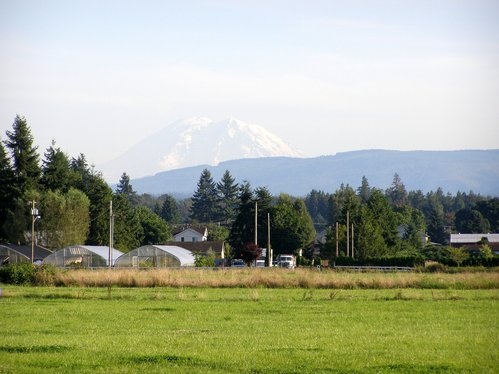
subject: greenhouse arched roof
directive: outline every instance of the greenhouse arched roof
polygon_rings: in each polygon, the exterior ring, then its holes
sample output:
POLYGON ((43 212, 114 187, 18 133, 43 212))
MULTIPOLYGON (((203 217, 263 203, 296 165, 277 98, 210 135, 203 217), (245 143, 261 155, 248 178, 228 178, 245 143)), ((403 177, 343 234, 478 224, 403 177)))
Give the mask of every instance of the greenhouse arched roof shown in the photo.
POLYGON ((195 258, 192 252, 183 248, 177 246, 163 245, 156 245, 154 246, 158 248, 173 255, 174 256, 180 261, 182 267, 183 266, 193 266, 194 264, 195 258))
MULTIPOLYGON (((76 245, 74 246, 69 246, 59 250, 46 257, 43 261, 44 264, 51 264, 62 267, 71 266, 94 267, 109 266, 109 246, 98 246, 76 245)), ((113 266, 116 261, 123 253, 119 250, 113 249, 112 254, 112 262, 113 266)))
POLYGON ((123 255, 115 261, 115 267, 173 267, 194 266, 194 256, 192 252, 180 247, 168 245, 146 245, 135 249, 123 255))

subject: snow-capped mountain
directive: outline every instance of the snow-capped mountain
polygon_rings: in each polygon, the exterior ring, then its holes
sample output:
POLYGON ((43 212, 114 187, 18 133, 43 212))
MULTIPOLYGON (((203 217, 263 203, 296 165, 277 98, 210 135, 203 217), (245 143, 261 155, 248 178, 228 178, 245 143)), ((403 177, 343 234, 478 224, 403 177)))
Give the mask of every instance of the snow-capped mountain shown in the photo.
POLYGON ((246 158, 273 157, 281 156, 300 157, 301 153, 288 145, 281 139, 260 126, 248 123, 232 118, 220 121, 214 121, 207 118, 195 117, 173 122, 157 133, 142 141, 117 158, 105 164, 98 166, 108 181, 117 181, 124 171, 134 179, 163 171, 200 165, 217 165, 223 161, 246 158))

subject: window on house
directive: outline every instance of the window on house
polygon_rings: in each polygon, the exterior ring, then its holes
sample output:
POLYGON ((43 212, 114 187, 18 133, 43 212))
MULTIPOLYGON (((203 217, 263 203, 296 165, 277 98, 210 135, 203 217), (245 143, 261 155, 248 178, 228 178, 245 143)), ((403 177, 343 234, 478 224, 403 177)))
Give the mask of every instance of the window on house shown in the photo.
POLYGON ((192 242, 196 242, 197 237, 196 239, 196 237, 192 237, 192 242))
POLYGON ((181 242, 184 242, 185 240, 185 238, 183 237, 181 237, 181 242))

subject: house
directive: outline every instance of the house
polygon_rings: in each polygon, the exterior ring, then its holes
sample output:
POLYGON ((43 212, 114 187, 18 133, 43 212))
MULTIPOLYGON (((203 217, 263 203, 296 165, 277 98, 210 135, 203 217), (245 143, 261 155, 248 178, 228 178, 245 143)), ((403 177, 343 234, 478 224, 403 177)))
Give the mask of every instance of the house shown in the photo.
POLYGON ((175 242, 198 242, 207 241, 208 235, 208 230, 206 226, 194 226, 187 226, 189 227, 181 226, 177 227, 172 230, 173 238, 175 242))
POLYGON ((459 248, 463 247, 471 251, 477 251, 484 242, 488 244, 495 255, 499 255, 499 233, 487 234, 483 233, 473 234, 450 234, 450 246, 452 247, 459 248))
MULTIPOLYGON (((407 234, 408 226, 404 224, 403 225, 399 225, 397 228, 397 237, 401 239, 403 239, 407 234)), ((417 231, 417 236, 420 240, 423 245, 427 245, 430 241, 430 237, 425 233, 421 231, 417 231)))
POLYGON ((202 241, 167 242, 165 245, 173 246, 177 246, 185 249, 193 253, 198 253, 201 255, 207 255, 210 250, 214 252, 215 258, 225 259, 225 246, 224 241, 208 241, 204 240, 202 241))
POLYGON ((327 240, 328 228, 316 232, 316 236, 314 240, 314 242, 312 246, 312 256, 315 257, 319 257, 321 252, 321 249, 324 244, 326 244, 327 240))

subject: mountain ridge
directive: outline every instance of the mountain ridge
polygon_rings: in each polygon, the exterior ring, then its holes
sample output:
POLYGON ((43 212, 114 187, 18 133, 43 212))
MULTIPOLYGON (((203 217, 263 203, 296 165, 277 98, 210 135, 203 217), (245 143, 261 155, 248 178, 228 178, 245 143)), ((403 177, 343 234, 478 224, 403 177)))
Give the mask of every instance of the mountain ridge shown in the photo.
POLYGON ((344 152, 316 157, 276 157, 250 158, 224 161, 215 166, 204 164, 157 173, 153 176, 132 179, 133 188, 140 193, 160 194, 165 193, 181 196, 191 196, 195 190, 202 170, 206 168, 212 173, 214 181, 219 181, 227 169, 238 183, 249 181, 252 187, 267 187, 272 194, 286 193, 296 196, 304 196, 313 189, 334 192, 342 183, 356 188, 360 185, 363 175, 367 178, 371 187, 384 189, 390 187, 395 173, 399 174, 407 190, 420 190, 425 193, 438 188, 451 193, 472 191, 486 195, 499 196, 499 149, 485 150, 425 151, 405 151, 373 149, 344 152))

